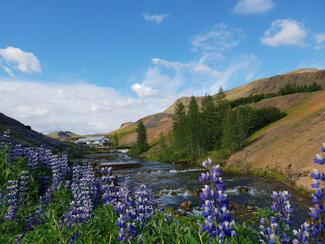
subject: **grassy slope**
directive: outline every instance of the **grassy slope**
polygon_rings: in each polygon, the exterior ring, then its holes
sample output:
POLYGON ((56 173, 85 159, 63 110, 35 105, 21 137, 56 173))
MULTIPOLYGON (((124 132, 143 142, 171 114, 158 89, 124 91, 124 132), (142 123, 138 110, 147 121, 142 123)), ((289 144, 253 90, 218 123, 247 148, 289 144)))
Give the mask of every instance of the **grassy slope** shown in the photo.
POLYGON ((231 155, 227 162, 227 167, 233 167, 244 170, 261 171, 274 171, 286 176, 286 180, 290 181, 301 187, 307 188, 310 183, 309 173, 311 169, 316 167, 313 161, 314 154, 319 152, 320 146, 325 140, 325 90, 320 92, 301 94, 295 94, 282 97, 269 99, 269 102, 263 101, 253 106, 261 106, 261 103, 270 104, 276 99, 279 108, 287 112, 288 116, 260 130, 251 136, 249 145, 243 149, 231 155), (289 100, 293 106, 288 106, 289 100))
MULTIPOLYGON (((152 143, 159 138, 160 134, 162 133, 164 134, 170 131, 172 124, 171 114, 162 113, 158 113, 160 114, 156 114, 148 116, 142 119, 145 126, 147 130, 148 138, 149 143, 152 143)), ((115 132, 118 135, 120 144, 131 144, 135 143, 136 139, 136 136, 137 122, 134 122, 113 132, 107 135, 112 136, 113 136, 115 132)))
MULTIPOLYGON (((287 83, 293 84, 294 83, 300 85, 307 85, 316 82, 325 88, 325 70, 319 71, 312 69, 304 69, 295 71, 285 74, 257 80, 226 92, 227 98, 231 100, 236 98, 245 97, 254 94, 276 92, 287 83)), ((152 143, 159 137, 160 133, 166 134, 170 129, 172 124, 171 115, 174 110, 176 102, 162 113, 148 116, 143 119, 144 123, 147 128, 149 142, 152 143)), ((136 122, 134 123, 130 123, 114 132, 110 133, 109 136, 112 136, 115 132, 119 135, 121 144, 133 144, 136 140, 136 122)), ((281 104, 276 104, 277 100, 278 99, 272 100, 267 99, 262 102, 274 106, 281 106, 281 104)), ((291 103, 290 101, 286 102, 287 108, 291 107, 298 98, 293 97, 291 103)), ((186 105, 189 101, 189 97, 183 97, 177 100, 181 100, 186 105)), ((199 104, 203 97, 197 97, 199 104)))

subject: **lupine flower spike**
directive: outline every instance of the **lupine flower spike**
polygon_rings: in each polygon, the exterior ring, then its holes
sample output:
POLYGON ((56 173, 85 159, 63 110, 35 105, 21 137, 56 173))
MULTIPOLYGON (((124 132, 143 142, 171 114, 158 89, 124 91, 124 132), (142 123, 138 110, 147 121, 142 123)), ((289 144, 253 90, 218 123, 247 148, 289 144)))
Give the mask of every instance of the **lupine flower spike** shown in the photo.
POLYGON ((201 209, 201 213, 204 218, 204 222, 201 228, 203 232, 208 232, 210 236, 211 240, 217 239, 219 243, 223 243, 226 238, 236 235, 233 229, 234 222, 228 209, 229 207, 229 202, 225 189, 224 183, 222 179, 222 171, 220 165, 213 166, 211 159, 207 159, 201 165, 208 171, 200 175, 199 181, 206 184, 202 190, 200 197, 202 201, 201 209))

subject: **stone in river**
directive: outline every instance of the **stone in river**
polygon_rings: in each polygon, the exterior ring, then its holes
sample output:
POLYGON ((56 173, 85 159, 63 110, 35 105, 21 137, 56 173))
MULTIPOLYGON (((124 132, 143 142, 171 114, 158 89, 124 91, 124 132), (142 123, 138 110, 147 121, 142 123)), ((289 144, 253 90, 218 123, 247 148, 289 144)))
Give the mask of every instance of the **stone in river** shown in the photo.
POLYGON ((239 194, 240 193, 244 193, 249 191, 249 188, 246 186, 239 186, 238 189, 239 194))
POLYGON ((190 201, 185 201, 180 204, 180 208, 181 208, 185 211, 190 211, 192 207, 192 202, 190 201))

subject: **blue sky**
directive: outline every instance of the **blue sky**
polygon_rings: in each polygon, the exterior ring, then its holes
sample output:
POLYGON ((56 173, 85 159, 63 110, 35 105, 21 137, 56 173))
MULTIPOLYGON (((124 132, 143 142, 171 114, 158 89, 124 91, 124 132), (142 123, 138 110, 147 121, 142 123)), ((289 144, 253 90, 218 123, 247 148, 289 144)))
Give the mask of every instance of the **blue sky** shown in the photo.
POLYGON ((304 67, 325 68, 325 2, 321 0, 230 0, 220 1, 214 0, 200 1, 178 0, 99 1, 81 0, 34 1, 2 0, 0 6, 0 90, 1 99, 0 111, 30 125, 34 128, 43 132, 58 130, 70 130, 80 133, 89 133, 110 131, 118 127, 123 122, 136 120, 143 116, 160 112, 180 96, 213 94, 222 86, 229 89, 258 78, 284 73, 291 70, 304 67))

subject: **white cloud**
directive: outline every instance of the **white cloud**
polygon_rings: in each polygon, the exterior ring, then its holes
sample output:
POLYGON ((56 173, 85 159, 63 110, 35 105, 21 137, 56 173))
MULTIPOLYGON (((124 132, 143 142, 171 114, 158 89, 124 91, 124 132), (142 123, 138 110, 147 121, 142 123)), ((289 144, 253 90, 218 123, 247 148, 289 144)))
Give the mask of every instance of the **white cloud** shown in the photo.
POLYGON ((142 84, 136 83, 132 85, 131 88, 134 92, 136 92, 139 97, 151 97, 159 95, 158 90, 153 89, 150 87, 144 85, 142 84))
POLYGON ((36 56, 33 53, 24 51, 19 48, 17 48, 9 46, 9 47, 2 49, 0 49, 0 67, 2 67, 9 75, 13 75, 13 70, 17 70, 24 73, 39 73, 41 72, 41 68, 40 63, 36 56))
POLYGON ((163 110, 173 102, 176 97, 158 98, 134 98, 127 96, 123 96, 113 89, 106 87, 101 87, 88 83, 77 83, 71 84, 63 83, 49 83, 45 81, 34 82, 14 79, 8 80, 0 79, 0 95, 1 99, 0 108, 1 112, 22 122, 41 132, 49 132, 57 130, 70 130, 80 134, 103 132, 108 132, 118 128, 124 121, 134 121, 149 114, 156 113, 163 110))
POLYGON ((317 33, 315 34, 315 38, 316 44, 315 49, 320 49, 325 48, 325 33, 317 33))
POLYGON ((237 28, 230 27, 225 24, 221 23, 222 24, 216 24, 213 28, 206 32, 200 34, 191 39, 191 43, 194 51, 204 52, 213 52, 222 53, 231 49, 239 45, 240 42, 243 37, 243 34, 241 30, 237 28))
POLYGON ((237 4, 234 9, 234 13, 239 14, 247 15, 254 14, 260 14, 268 11, 274 8, 274 4, 272 0, 239 0, 237 4))
POLYGON ((237 85, 248 81, 254 78, 258 71, 259 67, 259 62, 255 55, 246 55, 236 53, 233 55, 237 58, 229 59, 229 52, 240 44, 240 42, 244 35, 240 29, 230 27, 225 24, 217 24, 207 31, 195 36, 191 39, 192 49, 197 55, 196 59, 185 62, 164 59, 156 57, 152 59, 151 65, 147 73, 145 80, 142 84, 150 85, 150 87, 156 89, 160 92, 165 89, 156 83, 163 84, 171 89, 162 93, 165 94, 175 94, 179 96, 200 95, 207 93, 213 94, 217 92, 220 86, 228 88, 236 84, 232 82, 238 82, 237 85), (156 79, 155 84, 149 82, 156 79))
POLYGON ((295 20, 289 19, 282 19, 273 21, 270 28, 265 31, 264 35, 261 40, 262 44, 272 46, 274 47, 282 45, 302 46, 306 45, 305 41, 307 37, 307 29, 303 25, 303 24, 295 20))
POLYGON ((143 13, 143 18, 148 22, 152 22, 158 24, 159 24, 168 16, 165 14, 155 14, 143 13))

